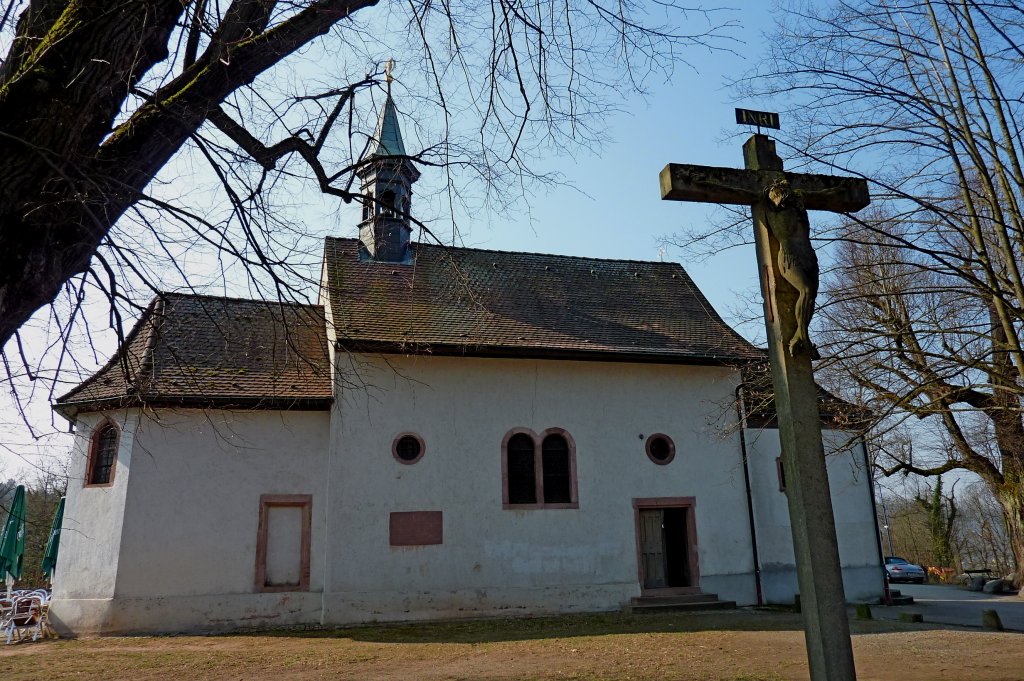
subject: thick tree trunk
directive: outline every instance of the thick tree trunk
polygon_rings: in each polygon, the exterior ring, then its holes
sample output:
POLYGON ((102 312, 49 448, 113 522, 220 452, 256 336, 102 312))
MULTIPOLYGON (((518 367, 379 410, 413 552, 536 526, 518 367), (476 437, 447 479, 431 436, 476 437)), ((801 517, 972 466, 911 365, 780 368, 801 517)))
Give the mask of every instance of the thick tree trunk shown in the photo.
POLYGON ((1003 510, 1007 534, 1015 560, 1014 582, 1017 587, 1022 589, 1020 597, 1024 598, 1024 480, 1019 479, 1016 485, 1007 484, 998 492, 997 497, 1003 510))
POLYGON ((1008 539, 1011 545, 1015 561, 1015 585, 1024 587, 1024 423, 1022 419, 1019 385, 1020 376, 1011 360, 1004 328, 997 320, 994 310, 990 307, 992 330, 992 369, 988 375, 993 386, 994 409, 986 410, 992 421, 997 446, 1000 454, 1002 474, 1000 480, 986 479, 1003 509, 1008 539))
POLYGON ((86 269, 93 253, 123 210, 109 202, 103 192, 95 190, 111 181, 95 163, 96 152, 111 130, 130 88, 155 64, 167 58, 169 37, 185 7, 181 0, 68 0, 30 5, 38 17, 53 17, 36 23, 23 16, 19 26, 25 33, 11 47, 0 84, 0 242, 5 246, 0 253, 0 348, 37 308, 52 301, 67 280, 86 269), (52 5, 63 5, 61 13, 53 12, 52 5))
MULTIPOLYGON (((70 279, 85 270, 114 223, 135 203, 151 180, 229 94, 359 9, 376 4, 377 0, 323 0, 312 2, 280 24, 264 31, 275 3, 270 0, 235 0, 203 56, 160 89, 117 128, 112 128, 130 89, 153 65, 168 58, 168 41, 188 2, 184 0, 51 0, 65 8, 54 20, 20 23, 30 35, 16 41, 7 57, 18 66, 0 71, 0 244, 0 348, 35 311, 53 301, 70 279)), ((36 0, 31 9, 48 1, 36 0)))

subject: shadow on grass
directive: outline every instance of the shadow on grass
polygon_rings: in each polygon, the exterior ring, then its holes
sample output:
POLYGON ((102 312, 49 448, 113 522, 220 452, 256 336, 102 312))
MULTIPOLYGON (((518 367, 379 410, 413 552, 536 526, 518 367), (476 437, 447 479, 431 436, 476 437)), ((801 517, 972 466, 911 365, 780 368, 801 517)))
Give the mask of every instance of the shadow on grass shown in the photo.
MULTIPOLYGON (((605 613, 527 618, 497 618, 451 621, 369 625, 349 628, 306 630, 277 630, 250 632, 244 635, 272 637, 340 638, 374 643, 486 643, 648 633, 656 634, 719 631, 803 631, 801 615, 786 610, 766 609, 742 609, 728 612, 673 613, 651 615, 629 615, 621 613, 605 613)), ((911 625, 890 621, 874 620, 850 623, 854 635, 914 631, 947 627, 924 624, 911 625)))

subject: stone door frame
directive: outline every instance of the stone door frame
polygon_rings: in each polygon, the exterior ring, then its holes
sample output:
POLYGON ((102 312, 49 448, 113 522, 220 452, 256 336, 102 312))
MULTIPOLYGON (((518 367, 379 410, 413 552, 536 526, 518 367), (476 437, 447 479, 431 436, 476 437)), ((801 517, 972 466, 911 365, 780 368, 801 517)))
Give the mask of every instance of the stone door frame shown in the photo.
POLYGON ((632 504, 634 511, 634 524, 636 543, 637 574, 642 595, 677 595, 701 593, 695 515, 696 497, 651 497, 649 498, 633 498, 632 504), (644 587, 643 556, 641 518, 641 510, 662 509, 681 508, 686 510, 686 533, 688 564, 691 585, 686 587, 673 587, 649 589, 644 587))

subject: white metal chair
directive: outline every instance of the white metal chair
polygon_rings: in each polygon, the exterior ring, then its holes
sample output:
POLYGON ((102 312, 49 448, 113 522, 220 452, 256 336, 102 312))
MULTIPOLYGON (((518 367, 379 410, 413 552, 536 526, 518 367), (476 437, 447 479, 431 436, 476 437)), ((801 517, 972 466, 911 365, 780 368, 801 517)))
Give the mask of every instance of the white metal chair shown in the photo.
POLYGON ((31 632, 33 641, 37 640, 41 635, 45 635, 44 624, 44 606, 43 599, 37 595, 27 595, 15 599, 9 612, 0 625, 0 636, 5 636, 7 645, 16 640, 21 640, 27 633, 31 632))

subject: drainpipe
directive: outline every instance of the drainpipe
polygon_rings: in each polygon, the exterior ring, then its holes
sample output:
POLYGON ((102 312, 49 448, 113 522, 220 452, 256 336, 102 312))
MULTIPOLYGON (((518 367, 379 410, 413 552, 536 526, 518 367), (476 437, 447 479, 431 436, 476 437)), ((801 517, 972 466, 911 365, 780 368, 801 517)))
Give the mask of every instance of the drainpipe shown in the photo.
MULTIPOLYGON (((873 481, 873 475, 868 454, 866 439, 862 435, 860 439, 867 477, 869 494, 871 501, 873 522, 875 531, 876 546, 879 564, 883 574, 883 605, 892 605, 892 600, 887 570, 885 568, 883 549, 880 529, 878 525, 878 518, 875 491, 873 481)), ((888 528, 888 520, 885 527, 888 528)))
POLYGON ((757 606, 763 606, 763 597, 760 566, 757 543, 755 518, 754 513, 748 463, 747 449, 745 439, 746 418, 743 394, 743 385, 741 382, 737 387, 735 392, 737 412, 739 423, 739 436, 749 523, 754 570, 757 606))

